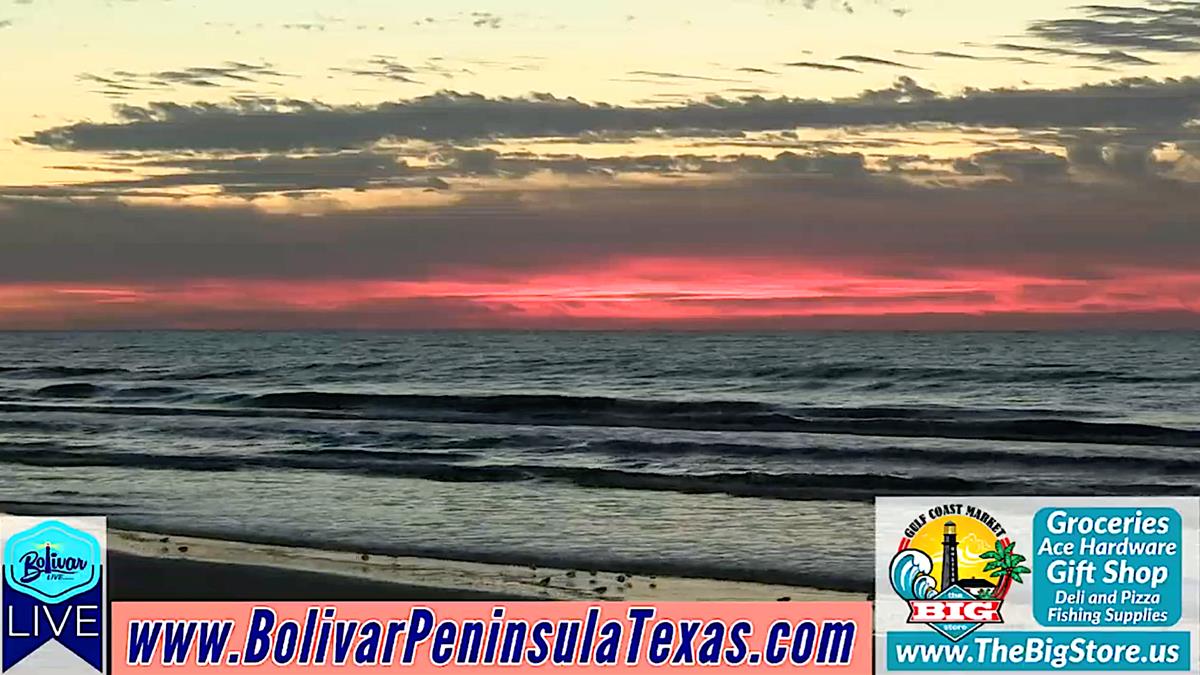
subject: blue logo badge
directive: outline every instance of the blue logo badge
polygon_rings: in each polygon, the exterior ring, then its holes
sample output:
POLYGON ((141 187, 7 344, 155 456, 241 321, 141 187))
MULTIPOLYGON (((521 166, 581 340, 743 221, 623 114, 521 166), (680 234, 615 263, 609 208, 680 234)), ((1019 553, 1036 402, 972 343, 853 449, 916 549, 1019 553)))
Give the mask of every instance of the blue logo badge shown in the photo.
POLYGON ((4 530, 0 587, 0 671, 5 674, 53 640, 75 656, 51 652, 41 664, 44 670, 73 674, 105 672, 105 553, 101 543, 106 522, 102 517, 56 520, 35 520, 0 516, 0 529, 4 530), (17 524, 28 529, 18 530, 17 524))
POLYGON ((4 575, 8 586, 48 604, 58 604, 95 588, 101 581, 102 554, 100 544, 94 536, 58 521, 47 521, 8 539, 4 552, 4 575))

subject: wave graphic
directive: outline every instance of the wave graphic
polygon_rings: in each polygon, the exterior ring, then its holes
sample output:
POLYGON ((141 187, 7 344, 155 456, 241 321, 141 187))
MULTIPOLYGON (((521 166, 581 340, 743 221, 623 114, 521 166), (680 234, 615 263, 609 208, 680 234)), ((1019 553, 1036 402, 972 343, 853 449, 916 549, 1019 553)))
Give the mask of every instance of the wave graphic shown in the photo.
POLYGON ((915 600, 933 598, 937 593, 937 582, 931 575, 933 563, 927 554, 917 549, 906 549, 901 551, 892 559, 889 569, 889 577, 892 587, 900 597, 906 600, 915 600))

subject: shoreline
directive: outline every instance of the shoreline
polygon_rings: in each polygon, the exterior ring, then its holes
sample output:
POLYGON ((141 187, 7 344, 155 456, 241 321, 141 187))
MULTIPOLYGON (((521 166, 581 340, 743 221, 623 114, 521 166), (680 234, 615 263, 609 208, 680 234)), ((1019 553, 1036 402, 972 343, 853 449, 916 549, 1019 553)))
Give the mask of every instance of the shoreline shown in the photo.
POLYGON ((108 572, 109 600, 121 602, 319 601, 489 601, 530 599, 523 597, 509 597, 476 592, 375 581, 348 576, 317 573, 274 567, 180 559, 146 557, 111 551, 108 555, 108 572))
POLYGON ((799 586, 658 575, 642 575, 608 570, 509 565, 315 549, 126 530, 109 529, 110 595, 113 600, 596 600, 627 601, 813 601, 864 600, 867 595, 799 586))

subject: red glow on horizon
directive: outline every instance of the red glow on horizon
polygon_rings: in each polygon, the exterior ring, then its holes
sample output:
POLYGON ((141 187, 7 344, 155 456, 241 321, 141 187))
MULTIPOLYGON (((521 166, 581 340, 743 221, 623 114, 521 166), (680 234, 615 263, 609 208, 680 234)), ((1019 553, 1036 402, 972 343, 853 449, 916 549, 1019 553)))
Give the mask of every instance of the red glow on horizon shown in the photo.
POLYGON ((1075 279, 975 269, 933 270, 920 276, 885 275, 863 270, 825 268, 807 261, 742 259, 638 258, 593 268, 511 274, 475 270, 459 271, 424 280, 254 280, 212 279, 150 284, 0 284, 0 312, 9 327, 63 327, 104 324, 107 317, 119 322, 184 327, 224 327, 222 316, 238 317, 232 324, 253 328, 255 315, 306 316, 305 326, 324 323, 331 327, 357 327, 366 313, 372 325, 389 325, 389 315, 404 315, 396 326, 521 328, 526 326, 587 324, 667 325, 697 322, 734 325, 740 321, 833 316, 862 317, 1015 314, 1082 315, 1167 312, 1200 314, 1200 273, 1171 273, 1154 270, 1113 270, 1102 279, 1075 279))

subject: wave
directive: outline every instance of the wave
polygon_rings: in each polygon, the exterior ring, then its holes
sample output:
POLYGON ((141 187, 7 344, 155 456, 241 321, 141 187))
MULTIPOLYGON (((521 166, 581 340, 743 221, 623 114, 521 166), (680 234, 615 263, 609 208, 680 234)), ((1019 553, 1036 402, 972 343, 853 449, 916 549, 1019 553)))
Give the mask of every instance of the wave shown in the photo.
POLYGON ((178 387, 166 386, 144 386, 142 387, 131 387, 118 389, 111 392, 111 395, 117 398, 134 399, 143 399, 150 400, 168 397, 190 397, 193 395, 186 390, 178 387))
POLYGON ((999 440, 1200 447, 1200 431, 1130 423, 1094 422, 1057 418, 1016 417, 1020 415, 1034 415, 1041 411, 879 407, 851 408, 779 408, 756 402, 732 401, 668 401, 530 394, 481 395, 471 396, 403 394, 376 394, 305 391, 272 393, 240 398, 239 405, 256 408, 382 413, 402 419, 425 421, 456 421, 543 425, 570 425, 726 431, 767 431, 904 437, 960 438, 999 440))
MULTIPOLYGON (((1200 372, 1134 372, 1058 363, 1016 365, 988 364, 973 366, 907 366, 848 361, 832 361, 803 364, 718 366, 700 368, 664 368, 648 370, 644 375, 664 378, 681 377, 696 380, 787 382, 802 388, 848 382, 864 382, 881 385, 936 383, 949 384, 987 383, 992 384, 1074 384, 1107 383, 1113 384, 1200 383, 1200 372)), ((7 377, 24 378, 86 377, 100 375, 132 375, 143 378, 179 381, 230 380, 271 375, 289 379, 304 373, 333 374, 350 374, 398 367, 398 362, 382 360, 315 362, 267 367, 210 367, 148 371, 106 366, 32 366, 10 365, 0 366, 0 373, 7 377)))
POLYGON ((84 382, 65 383, 46 386, 37 390, 34 395, 45 398, 92 398, 98 396, 105 391, 104 387, 84 382))
POLYGON ((1060 383, 1064 384, 1107 383, 1141 384, 1148 383, 1200 383, 1200 372, 1161 374, 1132 373, 1100 368, 1091 368, 1059 363, 1016 365, 988 365, 969 367, 945 366, 905 366, 833 361, 807 364, 749 366, 733 368, 723 367, 685 372, 668 370, 664 375, 725 379, 806 382, 872 381, 878 385, 913 384, 927 382, 956 383, 1060 383))
POLYGON ((644 458, 666 455, 671 456, 704 455, 720 457, 765 457, 826 462, 863 461, 886 461, 909 467, 916 463, 947 467, 1004 465, 1032 468, 1085 468, 1095 470, 1154 472, 1200 472, 1200 457, 1174 457, 1139 455, 1116 455, 1063 453, 1017 452, 976 449, 966 450, 912 447, 850 448, 823 446, 795 446, 727 443, 662 442, 627 439, 610 439, 582 443, 569 449, 579 449, 621 457, 644 458))
POLYGON ((104 375, 127 374, 131 372, 127 369, 116 367, 51 366, 0 366, 0 371, 7 377, 44 378, 69 377, 86 377, 98 375, 104 375))
POLYGON ((38 447, 0 447, 0 463, 42 467, 69 468, 97 467, 206 472, 294 469, 320 470, 376 477, 403 478, 452 483, 504 483, 533 482, 562 483, 584 488, 640 490, 692 494, 724 494, 734 496, 806 501, 811 500, 868 501, 879 495, 898 494, 1117 494, 1143 494, 1194 493, 1195 486, 1159 484, 1110 485, 1058 484, 1028 480, 1008 482, 936 475, 906 476, 877 473, 715 472, 682 474, 588 467, 520 464, 488 465, 466 465, 429 460, 437 453, 400 451, 372 458, 370 452, 291 452, 233 456, 206 456, 38 447))
POLYGON ((162 379, 178 381, 194 381, 236 379, 251 377, 267 373, 268 370, 256 368, 235 368, 231 369, 206 370, 178 372, 167 374, 162 379))
POLYGON ((478 455, 469 452, 433 450, 375 450, 355 448, 327 448, 323 449, 290 449, 277 451, 273 454, 279 455, 321 459, 336 458, 348 460, 408 462, 429 460, 450 461, 464 461, 477 459, 478 455))
MULTIPOLYGON (((541 394, 461 395, 383 394, 295 391, 255 395, 235 394, 207 397, 179 395, 171 403, 189 402, 196 405, 89 405, 57 406, 55 410, 124 415, 180 415, 290 417, 336 419, 369 419, 546 426, 629 427, 705 431, 781 432, 867 436, 1189 447, 1200 447, 1200 431, 1134 423, 1084 421, 1055 415, 1054 411, 936 407, 788 408, 747 401, 677 401, 541 394)), ((86 383, 68 383, 41 388, 37 393, 38 398, 97 399, 110 394, 106 388, 86 383)), ((0 403, 0 410, 32 412, 47 409, 33 403, 0 403)))
POLYGON ((45 386, 34 391, 33 395, 38 398, 63 399, 91 399, 104 398, 153 401, 166 398, 194 398, 193 394, 181 388, 168 386, 109 387, 86 382, 70 382, 45 386))
POLYGON ((415 409, 442 409, 481 413, 532 412, 588 412, 660 414, 670 414, 680 412, 753 412, 767 409, 763 403, 736 401, 707 401, 685 402, 612 398, 595 396, 573 396, 548 394, 446 395, 349 393, 309 391, 270 393, 245 398, 246 405, 273 408, 299 408, 332 410, 382 408, 415 409))
POLYGON ((2 419, 0 423, 0 432, 45 433, 53 433, 68 432, 78 429, 78 425, 61 421, 34 420, 24 419, 2 419))

